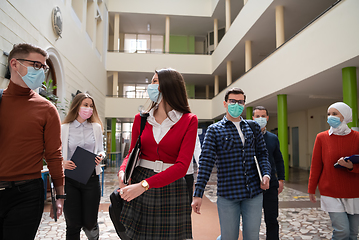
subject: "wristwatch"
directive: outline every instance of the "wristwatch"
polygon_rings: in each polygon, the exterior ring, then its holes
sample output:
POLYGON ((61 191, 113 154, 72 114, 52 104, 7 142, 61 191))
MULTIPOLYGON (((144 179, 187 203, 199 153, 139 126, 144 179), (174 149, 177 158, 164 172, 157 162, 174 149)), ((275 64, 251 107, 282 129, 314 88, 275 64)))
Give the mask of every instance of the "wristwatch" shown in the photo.
POLYGON ((66 200, 66 194, 62 195, 56 195, 56 199, 62 199, 66 200))
POLYGON ((149 185, 147 181, 146 180, 142 180, 141 182, 141 186, 145 188, 146 192, 149 188, 149 185))

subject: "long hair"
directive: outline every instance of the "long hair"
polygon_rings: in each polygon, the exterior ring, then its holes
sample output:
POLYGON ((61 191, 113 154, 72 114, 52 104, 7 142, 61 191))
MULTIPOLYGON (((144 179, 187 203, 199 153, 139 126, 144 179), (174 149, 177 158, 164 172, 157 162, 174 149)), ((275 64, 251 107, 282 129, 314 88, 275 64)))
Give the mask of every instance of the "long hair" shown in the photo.
POLYGON ((79 110, 81 106, 82 101, 87 98, 89 98, 92 100, 93 106, 93 112, 92 116, 86 120, 91 123, 98 123, 102 126, 101 127, 103 131, 103 125, 101 120, 99 116, 96 108, 94 99, 87 93, 78 93, 72 101, 69 112, 68 113, 63 122, 62 121, 63 124, 70 123, 77 119, 79 110))
MULTIPOLYGON (((155 71, 158 75, 159 83, 159 88, 162 94, 162 100, 175 110, 182 113, 190 113, 191 111, 188 102, 187 97, 187 93, 184 80, 181 74, 175 70, 170 68, 168 69, 163 69, 155 71)), ((156 106, 156 103, 153 102, 150 108, 150 110, 156 106)), ((170 110, 166 109, 166 115, 170 110)))

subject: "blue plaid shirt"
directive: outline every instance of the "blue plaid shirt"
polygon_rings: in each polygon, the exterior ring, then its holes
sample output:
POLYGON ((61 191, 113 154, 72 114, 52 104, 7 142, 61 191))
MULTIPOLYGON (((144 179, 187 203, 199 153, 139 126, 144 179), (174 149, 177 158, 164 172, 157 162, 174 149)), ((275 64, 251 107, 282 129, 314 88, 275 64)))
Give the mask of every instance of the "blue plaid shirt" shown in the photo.
POLYGON ((257 140, 254 139, 254 135, 248 123, 241 118, 240 126, 244 136, 245 142, 244 147, 237 129, 235 125, 225 117, 222 120, 208 127, 203 144, 199 162, 199 170, 194 195, 196 197, 202 197, 204 192, 205 187, 209 178, 215 163, 217 167, 217 195, 230 199, 242 200, 252 198, 261 193, 260 182, 256 165, 254 160, 255 150, 255 142, 257 146, 257 152, 256 156, 261 170, 262 176, 266 175, 270 176, 271 168, 268 158, 268 154, 263 136, 259 124, 255 124, 255 129, 257 140))

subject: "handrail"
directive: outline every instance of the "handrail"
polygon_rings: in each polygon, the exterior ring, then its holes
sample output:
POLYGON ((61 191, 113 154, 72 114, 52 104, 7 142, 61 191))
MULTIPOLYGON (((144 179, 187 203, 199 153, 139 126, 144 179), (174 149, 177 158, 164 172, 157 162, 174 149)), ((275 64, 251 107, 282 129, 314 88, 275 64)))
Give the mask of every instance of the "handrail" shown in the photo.
POLYGON ((142 50, 138 50, 135 52, 130 52, 127 50, 109 50, 108 48, 107 52, 112 52, 125 53, 142 54, 148 54, 146 53, 153 54, 179 54, 196 55, 210 55, 213 53, 201 53, 183 52, 175 52, 169 51, 171 52, 160 51, 142 50))

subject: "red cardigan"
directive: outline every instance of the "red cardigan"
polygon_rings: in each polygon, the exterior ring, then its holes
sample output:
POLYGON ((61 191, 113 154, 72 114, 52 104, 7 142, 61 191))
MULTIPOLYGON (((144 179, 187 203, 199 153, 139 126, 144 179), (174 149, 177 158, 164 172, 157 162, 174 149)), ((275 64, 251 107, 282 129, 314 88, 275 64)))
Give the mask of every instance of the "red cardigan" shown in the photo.
MULTIPOLYGON (((198 120, 196 115, 189 113, 182 115, 181 119, 175 124, 171 128, 158 144, 155 140, 153 134, 152 126, 147 122, 141 136, 141 153, 140 158, 152 161, 160 160, 166 163, 173 163, 174 165, 162 172, 155 175, 145 180, 149 183, 150 188, 159 188, 167 185, 185 176, 192 159, 197 133, 198 120)), ((132 138, 129 153, 133 149, 140 131, 140 125, 141 119, 140 114, 136 114, 132 129, 132 138)), ((123 171, 125 170, 129 155, 127 155, 119 169, 123 171)))
POLYGON ((359 164, 355 164, 352 171, 342 168, 337 169, 333 166, 339 158, 353 155, 354 154, 359 154, 359 132, 353 131, 347 135, 344 136, 334 135, 329 136, 328 131, 326 131, 318 134, 315 141, 313 152, 308 188, 308 193, 314 194, 318 184, 319 190, 321 195, 337 198, 359 198, 359 164))

